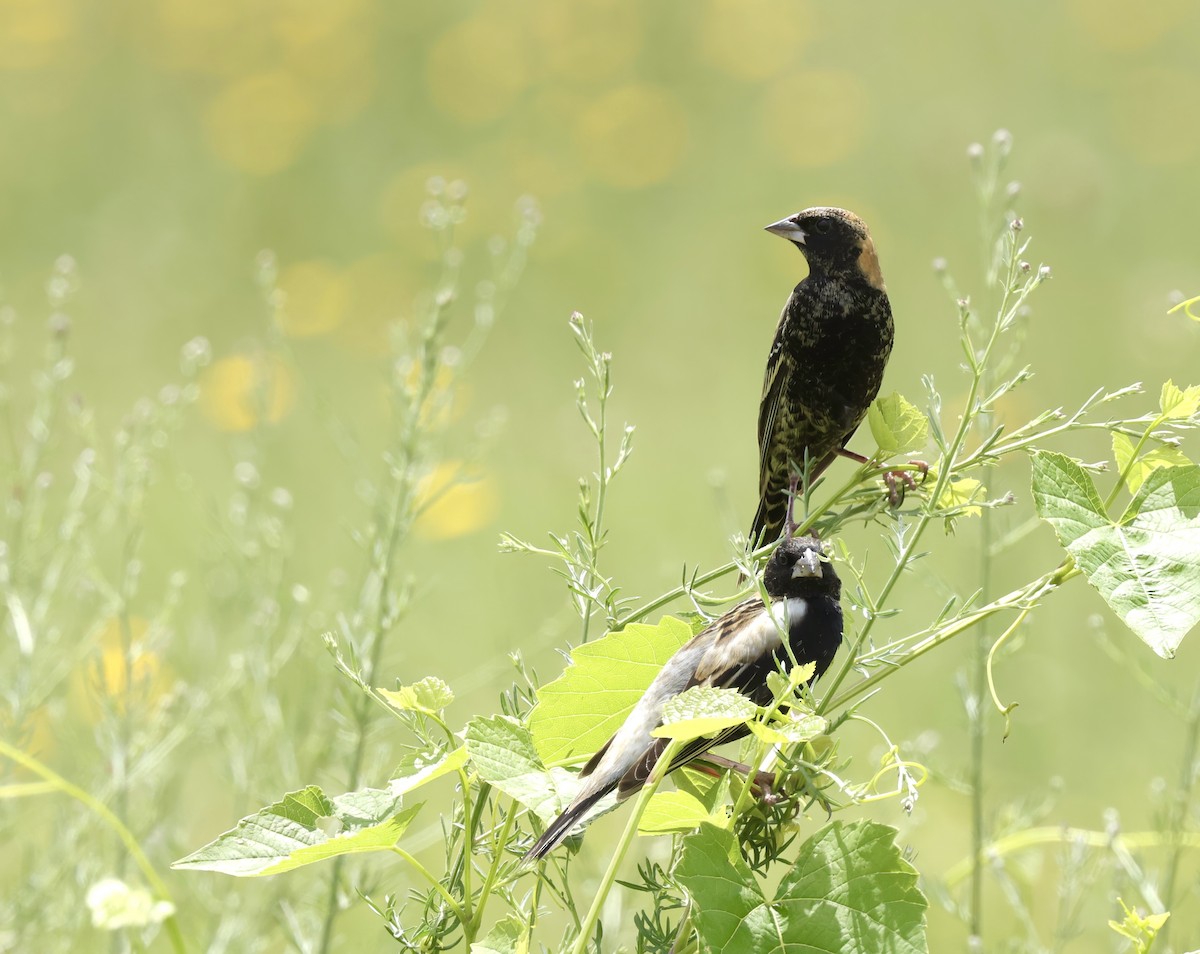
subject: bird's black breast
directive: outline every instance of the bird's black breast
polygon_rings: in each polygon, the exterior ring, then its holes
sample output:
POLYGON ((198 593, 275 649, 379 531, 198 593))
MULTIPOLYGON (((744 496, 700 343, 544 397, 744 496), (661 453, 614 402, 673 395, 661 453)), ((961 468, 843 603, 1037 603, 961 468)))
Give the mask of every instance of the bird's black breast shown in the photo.
POLYGON ((773 347, 787 354, 792 364, 788 384, 792 399, 825 407, 831 419, 852 428, 857 425, 879 389, 893 344, 894 332, 891 310, 886 293, 860 281, 811 277, 796 287, 786 305, 773 347))
MULTIPOLYGON (((800 666, 813 662, 816 668, 810 684, 824 674, 835 656, 843 636, 843 618, 840 602, 832 596, 810 596, 804 599, 805 611, 796 617, 789 617, 788 635, 791 652, 800 666)), ((781 664, 786 669, 791 668, 791 659, 781 646, 775 653, 768 653, 746 667, 739 675, 737 688, 759 705, 769 705, 774 697, 767 683, 767 675, 777 670, 781 664)))
POLYGON ((816 664, 813 681, 823 675, 831 663, 842 641, 843 635, 843 616, 840 602, 832 596, 814 596, 806 599, 806 611, 801 618, 789 626, 789 640, 793 654, 801 665, 811 662, 816 664))

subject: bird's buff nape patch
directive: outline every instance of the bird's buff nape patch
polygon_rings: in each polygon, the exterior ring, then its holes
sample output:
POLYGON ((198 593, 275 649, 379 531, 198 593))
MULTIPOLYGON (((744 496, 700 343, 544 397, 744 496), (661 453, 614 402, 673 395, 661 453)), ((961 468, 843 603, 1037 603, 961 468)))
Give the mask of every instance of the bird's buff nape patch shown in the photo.
POLYGON ((858 267, 870 285, 880 291, 886 290, 877 254, 872 239, 868 236, 862 240, 858 262, 858 267))

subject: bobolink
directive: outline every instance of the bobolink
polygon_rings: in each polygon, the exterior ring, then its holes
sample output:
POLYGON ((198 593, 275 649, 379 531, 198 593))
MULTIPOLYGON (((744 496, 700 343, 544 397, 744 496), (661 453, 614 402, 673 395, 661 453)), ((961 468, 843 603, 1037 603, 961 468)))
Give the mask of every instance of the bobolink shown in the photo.
MULTIPOLYGON (((524 857, 527 862, 537 861, 559 844, 594 805, 614 789, 622 800, 641 789, 669 741, 650 734, 661 722, 664 703, 693 685, 734 688, 761 706, 773 701, 766 677, 781 666, 790 668, 791 660, 815 664, 814 681, 827 670, 842 640, 843 621, 840 603, 840 580, 830 564, 822 560, 820 543, 808 537, 782 541, 768 561, 762 577, 770 607, 757 596, 742 601, 682 646, 665 664, 616 733, 591 758, 579 775, 587 780, 573 801, 546 830, 524 857), (784 648, 783 633, 787 638, 791 652, 784 648)), ((699 738, 685 744, 671 762, 668 772, 702 755, 716 745, 742 737, 749 731, 744 724, 723 731, 713 739, 699 738)))
POLYGON ((789 499, 795 495, 807 456, 809 483, 828 467, 855 432, 879 390, 894 340, 892 314, 875 248, 866 225, 855 214, 839 208, 819 207, 805 210, 765 228, 795 244, 809 261, 809 275, 796 286, 783 309, 768 358, 758 422, 760 461, 760 499, 749 537, 760 544, 772 542, 791 518, 789 499))

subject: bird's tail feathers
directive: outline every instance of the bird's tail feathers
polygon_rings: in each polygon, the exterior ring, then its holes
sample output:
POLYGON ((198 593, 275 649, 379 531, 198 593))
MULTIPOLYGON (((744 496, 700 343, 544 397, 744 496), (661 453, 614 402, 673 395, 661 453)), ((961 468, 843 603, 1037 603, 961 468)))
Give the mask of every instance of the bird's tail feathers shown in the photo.
POLYGON ((615 787, 615 784, 579 799, 560 814, 522 858, 522 865, 530 865, 540 860, 567 838, 571 831, 590 809, 615 787))

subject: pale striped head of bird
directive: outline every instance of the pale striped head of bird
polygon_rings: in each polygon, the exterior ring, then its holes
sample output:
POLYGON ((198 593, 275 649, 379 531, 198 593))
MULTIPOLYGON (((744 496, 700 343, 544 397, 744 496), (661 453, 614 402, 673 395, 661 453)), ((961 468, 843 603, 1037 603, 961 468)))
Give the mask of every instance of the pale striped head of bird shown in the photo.
POLYGON ((883 290, 883 281, 874 244, 867 226, 857 215, 844 209, 833 207, 814 207, 802 211, 765 227, 765 230, 788 240, 801 250, 814 273, 833 275, 858 272, 870 285, 883 290))

